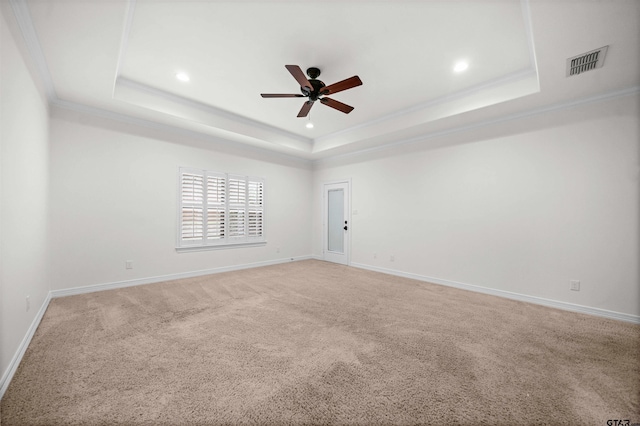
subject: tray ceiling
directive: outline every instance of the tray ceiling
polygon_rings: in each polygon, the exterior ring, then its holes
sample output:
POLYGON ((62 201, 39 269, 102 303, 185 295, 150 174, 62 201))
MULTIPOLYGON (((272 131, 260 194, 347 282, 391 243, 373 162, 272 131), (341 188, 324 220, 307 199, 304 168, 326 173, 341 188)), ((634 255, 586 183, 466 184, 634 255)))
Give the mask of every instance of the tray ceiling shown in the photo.
MULTIPOLYGON (((40 55, 58 104, 74 105, 167 125, 311 159, 389 144, 503 114, 502 103, 514 105, 515 110, 537 108, 572 98, 544 94, 545 73, 555 73, 557 67, 562 75, 551 74, 549 88, 564 79, 564 58, 609 44, 608 62, 636 60, 623 74, 622 80, 575 93, 584 97, 610 89, 628 88, 638 84, 638 43, 637 30, 638 2, 588 3, 512 0, 482 1, 159 1, 143 0, 79 1, 10 0, 24 34, 32 30, 31 54, 40 55), (299 86, 285 68, 286 64, 321 68, 321 78, 327 85, 357 74, 365 84, 331 96, 356 108, 347 115, 316 102, 308 119, 296 117, 304 98, 262 99, 259 93, 299 93, 299 86), (569 40, 562 38, 553 45, 547 37, 563 33, 577 36, 569 40), (570 9, 575 17, 561 24, 557 15, 570 9), (458 73, 452 70, 458 61, 466 61, 469 69, 458 73), (595 35, 579 23, 597 20, 595 35), (177 72, 188 72, 189 82, 177 80, 177 72), (304 126, 309 120, 315 124, 312 130, 304 126), (549 54, 557 63, 546 62, 549 54)), ((611 66, 594 71, 602 77, 611 66)))

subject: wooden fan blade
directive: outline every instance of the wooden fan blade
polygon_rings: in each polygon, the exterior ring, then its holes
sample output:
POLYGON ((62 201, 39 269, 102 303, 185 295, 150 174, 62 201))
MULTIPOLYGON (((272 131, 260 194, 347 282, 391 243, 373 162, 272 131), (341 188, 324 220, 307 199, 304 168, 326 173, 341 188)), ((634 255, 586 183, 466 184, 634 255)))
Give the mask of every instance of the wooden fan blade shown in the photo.
POLYGON ((306 117, 314 103, 313 101, 306 101, 303 105, 300 111, 297 116, 298 117, 306 117))
POLYGON ((299 97, 304 97, 304 95, 300 94, 261 94, 261 97, 266 98, 280 98, 299 97))
POLYGON ((358 76, 354 76, 352 77, 333 84, 323 87, 320 92, 320 95, 327 95, 332 94, 352 88, 363 84, 358 76))
POLYGON ((321 103, 330 107, 338 110, 346 114, 350 113, 350 112, 355 108, 348 105, 330 98, 325 97, 320 99, 321 103))
POLYGON ((313 91, 313 88, 310 82, 308 81, 300 67, 296 65, 285 65, 285 67, 297 81, 301 87, 306 87, 309 91, 313 91))

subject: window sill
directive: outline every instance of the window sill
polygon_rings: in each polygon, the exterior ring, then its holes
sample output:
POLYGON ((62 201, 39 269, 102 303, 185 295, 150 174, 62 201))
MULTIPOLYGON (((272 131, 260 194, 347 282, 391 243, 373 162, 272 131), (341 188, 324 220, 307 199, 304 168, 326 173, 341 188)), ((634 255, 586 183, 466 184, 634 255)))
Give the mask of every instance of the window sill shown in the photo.
POLYGON ((175 248, 176 252, 181 253, 203 251, 215 250, 232 249, 238 248, 257 247, 265 246, 267 243, 267 241, 262 241, 258 242, 250 242, 234 243, 214 245, 202 246, 191 246, 177 247, 175 248))

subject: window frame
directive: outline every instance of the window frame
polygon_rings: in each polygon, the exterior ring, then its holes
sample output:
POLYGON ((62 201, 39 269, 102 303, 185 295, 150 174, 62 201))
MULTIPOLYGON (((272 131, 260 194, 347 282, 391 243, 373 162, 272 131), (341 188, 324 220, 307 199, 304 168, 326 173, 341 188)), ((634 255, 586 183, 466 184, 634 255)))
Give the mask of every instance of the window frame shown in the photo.
POLYGON ((265 220, 266 179, 261 177, 218 172, 188 167, 178 167, 177 192, 176 251, 182 252, 262 246, 266 245, 265 220), (202 217, 201 229, 201 238, 186 242, 183 238, 183 207, 199 209, 202 217), (190 174, 202 177, 202 202, 184 201, 183 196, 183 174, 190 174), (208 216, 213 209, 220 209, 224 207, 223 237, 218 239, 210 239, 208 216), (242 235, 231 235, 230 230, 231 216, 231 209, 243 210, 243 218, 242 235), (219 185, 214 192, 209 192, 210 179, 224 179, 224 203, 220 202, 219 185), (259 236, 250 236, 251 231, 249 211, 253 212, 258 211, 261 216, 258 224, 253 226, 259 230, 259 236), (242 182, 243 188, 238 186, 239 192, 235 203, 230 200, 230 180, 242 182), (250 198, 250 186, 258 185, 259 202, 252 204, 250 198), (209 202, 209 196, 213 193, 217 194, 217 202, 209 202), (244 202, 238 202, 243 196, 244 202))

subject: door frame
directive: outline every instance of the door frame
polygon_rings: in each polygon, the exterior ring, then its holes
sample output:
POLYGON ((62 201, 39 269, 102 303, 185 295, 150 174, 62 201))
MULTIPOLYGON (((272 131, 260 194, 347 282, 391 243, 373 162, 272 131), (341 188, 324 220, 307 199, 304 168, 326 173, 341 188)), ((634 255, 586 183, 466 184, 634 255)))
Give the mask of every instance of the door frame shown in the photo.
POLYGON ((347 179, 342 179, 327 181, 323 181, 321 189, 322 193, 321 195, 322 203, 321 207, 322 229, 322 260, 343 264, 327 258, 328 237, 327 228, 328 200, 325 196, 327 192, 327 186, 338 184, 346 184, 347 189, 345 196, 345 216, 347 221, 348 229, 345 234, 344 248, 345 252, 346 266, 350 265, 351 253, 351 236, 352 226, 351 193, 352 191, 351 178, 345 178, 347 179))

